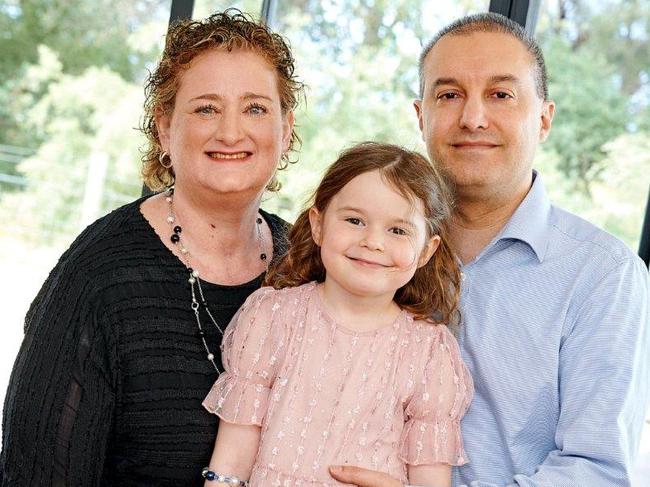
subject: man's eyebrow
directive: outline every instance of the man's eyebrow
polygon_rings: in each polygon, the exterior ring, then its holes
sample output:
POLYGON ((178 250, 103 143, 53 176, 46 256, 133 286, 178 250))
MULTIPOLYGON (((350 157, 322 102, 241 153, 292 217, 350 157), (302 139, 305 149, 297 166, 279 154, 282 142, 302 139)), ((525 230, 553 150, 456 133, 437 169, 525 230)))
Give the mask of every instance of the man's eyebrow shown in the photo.
POLYGON ((434 89, 440 86, 447 85, 453 85, 457 86, 460 84, 456 78, 448 77, 440 77, 442 78, 437 78, 432 85, 433 90, 434 89))
POLYGON ((503 82, 511 82, 515 84, 520 84, 520 79, 515 76, 511 74, 504 74, 502 75, 497 75, 490 77, 489 81, 490 83, 491 84, 503 82))
MULTIPOLYGON (((502 74, 491 76, 488 80, 489 84, 504 82, 511 82, 516 84, 520 84, 520 79, 515 76, 511 74, 502 74)), ((436 79, 431 87, 434 89, 440 86, 460 86, 460 82, 456 78, 450 77, 442 77, 436 79)))

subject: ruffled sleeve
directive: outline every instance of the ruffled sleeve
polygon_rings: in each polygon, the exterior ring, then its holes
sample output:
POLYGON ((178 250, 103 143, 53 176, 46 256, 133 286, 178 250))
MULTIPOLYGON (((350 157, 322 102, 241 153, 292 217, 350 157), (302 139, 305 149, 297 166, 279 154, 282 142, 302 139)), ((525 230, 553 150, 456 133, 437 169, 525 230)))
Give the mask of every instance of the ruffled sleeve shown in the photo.
POLYGON ((405 411, 407 419, 400 443, 400 457, 406 463, 412 465, 428 465, 442 463, 457 466, 465 464, 468 460, 464 450, 460 427, 460 421, 468 408, 473 395, 473 383, 470 375, 461 358, 457 342, 446 326, 438 324, 430 352, 430 356, 420 383, 406 407, 405 411))
POLYGON ((281 317, 282 303, 282 292, 269 287, 264 287, 252 293, 233 318, 225 332, 222 344, 222 357, 224 369, 202 404, 210 412, 217 415, 223 420, 231 423, 249 425, 261 425, 267 410, 269 397, 286 345, 286 335, 281 317))

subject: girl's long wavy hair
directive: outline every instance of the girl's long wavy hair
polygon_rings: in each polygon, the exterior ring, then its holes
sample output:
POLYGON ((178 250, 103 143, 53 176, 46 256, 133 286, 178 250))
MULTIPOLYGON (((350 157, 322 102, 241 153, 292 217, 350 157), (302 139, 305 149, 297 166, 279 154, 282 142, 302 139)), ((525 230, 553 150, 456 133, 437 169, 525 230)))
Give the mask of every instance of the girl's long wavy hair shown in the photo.
POLYGON ((439 234, 441 241, 438 249, 429 262, 417 269, 412 279, 405 285, 397 290, 394 299, 400 307, 412 313, 416 319, 427 320, 434 323, 457 324, 459 320, 458 305, 460 290, 460 271, 454 254, 448 244, 446 225, 451 215, 451 194, 446 183, 432 164, 420 154, 395 145, 370 142, 364 142, 345 150, 327 171, 306 209, 302 211, 289 234, 290 250, 267 274, 266 283, 277 289, 296 286, 312 281, 324 282, 326 273, 320 255, 320 247, 313 241, 309 219, 309 208, 315 207, 321 215, 326 211, 331 200, 352 179, 366 172, 379 171, 385 180, 412 202, 418 200, 422 201, 427 227, 427 239, 439 234))

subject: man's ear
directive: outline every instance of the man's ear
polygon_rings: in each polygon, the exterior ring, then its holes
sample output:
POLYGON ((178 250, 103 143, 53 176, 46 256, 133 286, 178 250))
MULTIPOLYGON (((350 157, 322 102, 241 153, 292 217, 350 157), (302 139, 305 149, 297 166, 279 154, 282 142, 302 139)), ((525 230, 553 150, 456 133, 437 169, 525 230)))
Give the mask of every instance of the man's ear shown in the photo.
POLYGON ((309 210, 308 214, 311 230, 312 237, 315 243, 319 246, 321 245, 322 231, 322 220, 320 212, 313 206, 309 210))
POLYGON ((418 268, 419 268, 427 264, 439 247, 441 240, 440 235, 433 235, 426 244, 422 252, 418 261, 418 268))
POLYGON ((424 126, 423 121, 422 104, 422 100, 418 99, 415 99, 413 103, 418 121, 418 125, 422 134, 422 137, 424 137, 424 130, 423 132, 424 126))
POLYGON ((540 134, 539 138, 540 142, 544 142, 547 139, 550 132, 555 111, 555 103, 550 100, 542 102, 544 103, 542 108, 541 119, 540 134))

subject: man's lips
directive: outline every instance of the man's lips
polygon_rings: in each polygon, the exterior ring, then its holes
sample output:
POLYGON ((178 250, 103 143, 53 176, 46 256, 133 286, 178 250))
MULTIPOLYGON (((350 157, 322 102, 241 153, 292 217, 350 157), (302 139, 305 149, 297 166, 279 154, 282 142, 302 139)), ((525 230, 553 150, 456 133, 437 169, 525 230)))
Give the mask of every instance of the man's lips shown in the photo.
POLYGON ((455 148, 462 149, 488 149, 497 147, 500 145, 493 142, 487 141, 460 141, 449 144, 455 148))
POLYGON ((227 152, 214 151, 205 153, 212 159, 222 161, 235 161, 244 159, 253 154, 247 151, 227 152))

